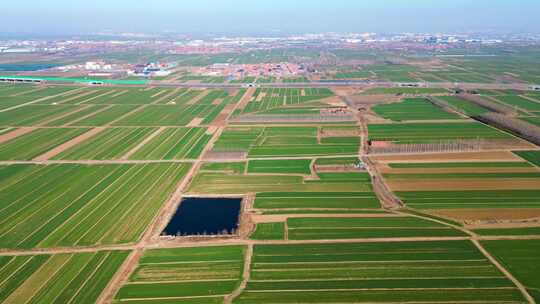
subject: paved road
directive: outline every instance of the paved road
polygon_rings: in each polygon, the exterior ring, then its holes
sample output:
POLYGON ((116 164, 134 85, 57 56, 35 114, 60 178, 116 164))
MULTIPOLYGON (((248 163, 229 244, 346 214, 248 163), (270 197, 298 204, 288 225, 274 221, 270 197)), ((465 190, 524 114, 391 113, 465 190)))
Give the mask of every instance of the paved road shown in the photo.
MULTIPOLYGON (((256 84, 257 87, 265 88, 286 87, 292 88, 303 87, 342 87, 357 86, 380 87, 398 87, 404 84, 403 83, 395 82, 373 81, 326 81, 324 82, 292 83, 272 83, 256 84)), ((417 85, 420 87, 433 88, 452 88, 475 89, 507 89, 530 90, 532 85, 528 84, 516 83, 509 84, 491 83, 466 83, 444 82, 438 82, 434 83, 406 83, 417 85)), ((246 87, 246 84, 233 84, 229 83, 223 84, 189 84, 176 82, 152 81, 150 85, 155 86, 191 87, 208 87, 229 88, 246 87)))
MULTIPOLYGON (((375 81, 327 81, 323 82, 293 83, 267 83, 255 84, 256 87, 265 88, 300 88, 343 87, 399 87, 405 83, 395 82, 375 81)), ((437 82, 433 83, 427 82, 425 83, 406 83, 416 85, 427 88, 445 88, 449 89, 453 88, 470 89, 491 89, 508 90, 512 89, 517 90, 531 90, 534 85, 519 83, 466 83, 444 82, 437 82)), ((115 85, 107 84, 106 87, 127 87, 132 86, 136 87, 140 86, 149 87, 149 86, 156 87, 189 88, 222 88, 226 89, 241 88, 247 88, 248 84, 230 83, 223 83, 219 84, 213 83, 186 83, 178 82, 152 81, 148 84, 142 85, 115 85)), ((90 86, 87 84, 80 84, 56 82, 48 82, 45 84, 53 86, 59 85, 66 86, 90 86)))

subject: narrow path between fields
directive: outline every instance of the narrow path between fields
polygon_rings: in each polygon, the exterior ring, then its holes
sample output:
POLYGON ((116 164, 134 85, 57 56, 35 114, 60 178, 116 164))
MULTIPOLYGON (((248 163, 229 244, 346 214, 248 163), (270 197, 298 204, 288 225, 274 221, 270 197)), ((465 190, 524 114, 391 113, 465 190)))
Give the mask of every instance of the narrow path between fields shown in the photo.
POLYGON ((224 304, 231 304, 245 289, 250 278, 251 268, 251 262, 253 254, 253 245, 251 244, 247 246, 244 259, 244 265, 243 269, 242 280, 238 288, 235 290, 229 295, 225 297, 224 304))
POLYGON ((62 96, 74 94, 83 90, 85 89, 83 88, 78 88, 76 89, 67 91, 59 94, 43 97, 32 101, 17 105, 7 108, 0 110, 0 113, 5 112, 19 108, 29 105, 31 105, 39 102, 44 101, 58 97, 62 97, 62 96))
POLYGON ((525 286, 519 281, 500 263, 482 246, 478 240, 473 239, 472 242, 484 256, 504 274, 509 280, 513 282, 523 295, 527 301, 531 304, 535 304, 536 303, 534 299, 528 292, 525 286))

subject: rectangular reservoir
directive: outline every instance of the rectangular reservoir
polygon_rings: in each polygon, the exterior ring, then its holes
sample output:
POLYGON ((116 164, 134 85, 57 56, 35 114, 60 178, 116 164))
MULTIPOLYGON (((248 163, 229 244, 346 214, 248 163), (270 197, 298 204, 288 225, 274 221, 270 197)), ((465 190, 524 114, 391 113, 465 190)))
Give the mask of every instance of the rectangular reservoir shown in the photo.
POLYGON ((216 235, 233 235, 238 227, 242 198, 184 198, 175 214, 170 221, 161 235, 176 236, 216 235))

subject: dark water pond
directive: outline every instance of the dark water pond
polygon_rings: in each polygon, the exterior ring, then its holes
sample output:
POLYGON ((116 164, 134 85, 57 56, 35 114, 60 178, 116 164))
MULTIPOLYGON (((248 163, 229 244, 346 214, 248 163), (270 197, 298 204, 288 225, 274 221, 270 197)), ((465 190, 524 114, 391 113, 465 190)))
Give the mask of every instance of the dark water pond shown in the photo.
POLYGON ((164 235, 177 236, 209 235, 224 234, 233 234, 237 228, 241 206, 241 199, 237 198, 184 198, 177 211, 163 232, 164 235))

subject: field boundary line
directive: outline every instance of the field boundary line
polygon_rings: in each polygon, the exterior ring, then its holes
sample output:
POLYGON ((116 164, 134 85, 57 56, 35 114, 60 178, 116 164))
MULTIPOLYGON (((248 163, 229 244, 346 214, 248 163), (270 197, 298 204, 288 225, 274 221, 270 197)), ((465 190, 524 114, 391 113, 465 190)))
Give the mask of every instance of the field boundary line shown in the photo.
MULTIPOLYGON (((108 252, 99 262, 99 263, 86 279, 84 281, 73 295, 69 300, 68 303, 72 303, 73 299, 77 297, 77 296, 84 287, 88 282, 89 279, 96 274, 96 273, 102 266, 109 257, 110 257, 111 253, 112 252, 108 252)), ((92 258, 96 257, 96 254, 94 254, 94 256, 92 258)))
MULTIPOLYGON (((333 281, 342 282, 353 281, 388 280, 388 278, 382 277, 377 277, 371 278, 336 278, 314 279, 278 279, 274 280, 270 279, 260 280, 251 280, 251 282, 306 282, 329 281, 333 281)), ((443 280, 448 279, 499 279, 503 278, 505 279, 507 278, 503 275, 499 276, 491 276, 469 277, 465 276, 459 277, 427 277, 423 276, 417 277, 392 277, 392 279, 401 280, 428 280, 439 279, 443 280)), ((334 270, 335 268, 330 267, 328 268, 317 268, 317 270, 323 269, 324 270, 334 270)), ((279 268, 275 271, 282 271, 284 270, 279 268)), ((289 271, 295 271, 300 268, 296 268, 289 271)), ((504 288, 510 288, 514 289, 514 287, 501 287, 504 288)), ((359 270, 362 268, 351 268, 354 269, 359 270)), ((312 270, 310 269, 299 269, 302 270, 312 270)), ((175 280, 170 282, 176 282, 175 280)))
POLYGON ((530 96, 524 95, 518 95, 518 96, 533 102, 536 103, 540 103, 540 100, 538 100, 530 96))
MULTIPOLYGON (((85 195, 94 189, 102 183, 102 182, 110 177, 116 173, 119 169, 117 168, 105 175, 92 186, 89 190, 85 192, 78 197, 69 204, 64 210, 80 199, 85 195)), ((50 232, 49 236, 52 235, 69 223, 73 217, 78 215, 84 207, 78 210, 72 214, 69 218, 60 225, 50 232)), ((39 242, 38 245, 42 243, 47 240, 48 237, 39 242)), ((90 203, 94 201, 94 199, 90 199, 87 203, 90 203)), ((105 190, 109 188, 109 186, 108 185, 105 189, 105 190)))
POLYGON ((200 92, 201 93, 197 95, 190 99, 191 100, 186 101, 185 105, 188 106, 194 105, 198 103, 201 100, 207 96, 211 91, 211 90, 204 90, 200 92))
POLYGON ((120 121, 127 117, 131 116, 131 115, 143 110, 147 107, 148 107, 148 104, 142 104, 144 105, 139 105, 137 106, 132 110, 126 113, 107 123, 103 126, 109 127, 114 126, 115 123, 120 121))
POLYGON ((403 211, 393 211, 397 214, 400 214, 406 216, 414 217, 428 221, 438 223, 445 226, 449 228, 452 228, 460 231, 464 233, 473 238, 477 237, 477 234, 463 227, 449 223, 448 223, 444 221, 429 217, 416 214, 401 212, 403 211))
MULTIPOLYGON (((92 107, 92 105, 85 105, 81 106, 77 106, 77 109, 73 111, 72 111, 59 115, 47 120, 39 122, 39 123, 35 125, 39 127, 45 126, 49 126, 49 124, 61 119, 62 119, 71 115, 74 114, 84 111, 92 107)), ((69 105, 67 106, 71 106, 73 105, 69 105)))
POLYGON ((30 94, 44 90, 48 87, 45 86, 41 87, 37 86, 37 88, 32 89, 28 91, 25 91, 9 95, 9 97, 13 97, 22 96, 28 94, 30 94))
POLYGON ((207 282, 235 282, 239 280, 237 279, 232 278, 234 279, 210 279, 188 280, 173 280, 151 281, 133 281, 124 283, 123 286, 128 285, 151 285, 158 284, 179 283, 186 283, 207 282))
MULTIPOLYGON (((119 299, 115 301, 121 302, 125 302, 127 303, 135 301, 141 301, 168 300, 176 300, 195 299, 216 298, 222 298, 228 295, 226 294, 211 294, 213 295, 192 296, 167 297, 151 298, 135 298, 119 299)), ((498 302, 495 304, 499 304, 498 302)))
MULTIPOLYGON (((517 287, 467 287, 435 288, 431 288, 426 288, 356 288, 346 289, 342 288, 330 289, 312 289, 314 288, 306 289, 285 289, 249 290, 246 292, 253 293, 265 293, 288 292, 301 292, 340 291, 398 291, 431 291, 460 290, 515 290, 517 287)), ((412 303, 410 302, 404 302, 407 303, 412 303)))
POLYGON ((230 295, 226 296, 224 300, 224 304, 231 304, 245 289, 250 278, 251 270, 251 262, 253 255, 253 245, 249 244, 246 249, 244 260, 244 264, 242 276, 242 280, 240 284, 230 295))
MULTIPOLYGON (((20 301, 14 301, 17 299, 22 300, 21 297, 24 297, 25 303, 29 303, 32 299, 49 281, 36 281, 36 276, 39 277, 39 275, 47 269, 52 270, 51 266, 55 265, 59 266, 55 271, 46 278, 49 279, 54 277, 57 272, 73 257, 70 255, 66 255, 63 257, 58 255, 56 256, 50 256, 29 275, 25 279, 22 283, 18 286, 9 294, 5 298, 3 303, 24 303, 20 301), (26 293, 22 294, 20 293, 30 289, 33 293, 30 295, 26 296, 26 293), (28 285, 32 286, 32 281, 38 283, 35 289, 29 288, 28 285), (56 262, 58 263, 52 263, 52 261, 56 262)), ((32 260, 32 258, 28 260, 32 260)))
MULTIPOLYGON (((145 245, 137 244, 122 244, 62 247, 50 247, 26 249, 4 248, 0 248, 0 256, 24 256, 46 254, 71 253, 82 253, 108 251, 127 251, 137 249, 142 247, 145 249, 153 249, 166 248, 170 249, 181 248, 206 247, 233 245, 283 245, 306 244, 339 244, 362 243, 385 243, 408 242, 456 241, 468 241, 472 239, 471 237, 463 236, 461 237, 413 237, 391 238, 371 238, 349 239, 331 239, 309 240, 256 240, 232 238, 211 239, 194 242, 186 241, 149 241, 145 245)), ((521 237, 505 236, 493 236, 489 237, 481 237, 475 238, 480 241, 499 240, 540 240, 540 236, 525 236, 521 237)))
POLYGON ((84 91, 84 87, 81 87, 76 89, 70 90, 66 92, 62 92, 62 93, 50 96, 47 96, 25 103, 0 110, 0 113, 5 112, 19 108, 29 105, 30 105, 43 101, 66 95, 74 94, 80 91, 84 91))
MULTIPOLYGON (((86 221, 93 214, 92 210, 87 209, 92 208, 98 209, 111 197, 115 194, 117 190, 111 190, 111 193, 107 193, 111 187, 116 187, 117 184, 124 185, 121 180, 128 172, 134 175, 126 177, 127 182, 131 181, 133 177, 137 175, 143 168, 138 169, 128 168, 125 172, 121 173, 119 177, 112 181, 106 187, 106 188, 86 203, 83 207, 78 210, 70 217, 70 221, 72 221, 74 217, 78 216, 80 213, 83 217, 79 223, 75 224, 70 230, 65 233, 65 237, 70 234, 79 227, 80 223, 86 221), (93 206, 91 205, 97 202, 97 206, 93 206), (131 173, 132 169, 137 172, 131 173), (103 201, 99 202, 100 199, 103 199, 103 201)), ((88 229, 79 239, 73 242, 74 246, 88 233, 88 229)), ((64 240, 63 237, 56 242, 60 242, 64 240)), ((105 178, 98 183, 101 183, 106 180, 105 178)), ((113 174, 120 169, 121 168, 117 168, 113 174)), ((68 224, 67 220, 64 224, 68 224)))
POLYGON ((167 127, 160 127, 155 131, 151 134, 146 137, 143 141, 138 144, 120 158, 120 160, 127 160, 148 143, 153 139, 162 133, 166 128, 167 127))
POLYGON ((11 131, 4 134, 0 135, 0 144, 10 141, 24 135, 29 133, 39 128, 35 127, 23 127, 21 128, 17 128, 11 131))
POLYGON ((532 304, 536 303, 534 299, 528 292, 525 286, 516 278, 490 253, 482 246, 478 240, 474 239, 473 238, 472 242, 483 255, 495 266, 518 288, 528 303, 532 304))
POLYGON ((158 97, 158 98, 150 103, 150 105, 162 104, 160 103, 163 101, 164 101, 170 97, 171 97, 180 92, 181 90, 181 88, 177 88, 175 89, 174 89, 170 92, 165 94, 166 91, 160 91, 164 93, 158 93, 159 95, 154 97, 154 96, 151 97, 152 99, 156 97, 158 97), (162 95, 164 96, 161 96, 162 95))
POLYGON ((65 105, 65 103, 79 98, 83 98, 94 93, 92 90, 88 90, 90 91, 84 91, 79 94, 73 95, 55 104, 61 105, 65 105))
MULTIPOLYGON (((197 127, 186 127, 186 129, 177 129, 171 134, 170 139, 174 138, 178 132, 186 130, 185 131, 185 132, 176 142, 176 146, 175 144, 171 145, 171 148, 166 151, 161 156, 162 158, 166 158, 168 154, 175 150, 177 144, 185 142, 185 138, 190 135, 191 130, 196 132, 197 134, 196 129, 197 127)), ((165 139, 161 144, 156 147, 155 148, 152 152, 153 152, 164 146, 166 147, 169 142, 165 139)), ((184 146, 182 150, 186 149, 188 145, 188 144, 192 143, 193 140, 195 140, 195 136, 191 133, 192 137, 187 139, 189 140, 187 142, 184 146)), ((174 155, 172 158, 174 159, 174 155)), ((187 154, 189 153, 184 153, 187 154)))
MULTIPOLYGON (((180 131, 184 129, 179 128, 173 130, 172 134, 169 135, 167 139, 164 140, 149 151, 147 155, 149 156, 153 154, 156 151, 160 150, 160 149, 164 144, 165 146, 168 144, 168 140, 175 137, 174 136, 180 131)), ((166 155, 170 150, 165 153, 159 156, 160 160, 165 160, 164 158, 166 155)), ((166 128, 165 130, 160 133, 162 133, 166 131, 167 130, 171 130, 170 128, 166 128)), ((184 135, 178 140, 182 140, 185 136, 185 133, 184 135)), ((187 134, 190 131, 186 131, 187 134)), ((173 148, 170 149, 174 149, 174 146, 173 148)))
POLYGON ((289 239, 289 232, 288 221, 288 217, 283 221, 284 225, 284 241, 288 241, 289 239))
MULTIPOLYGON (((52 273, 50 273, 47 280, 43 282, 40 282, 41 285, 37 288, 32 290, 33 292, 32 294, 28 294, 27 299, 29 299, 26 303, 30 302, 40 293, 42 289, 46 287, 55 276, 70 262, 75 259, 75 255, 73 254, 66 254, 68 255, 65 260, 60 264, 62 265, 56 265, 59 267, 52 273)), ((31 276, 24 281, 27 282, 30 277, 34 275, 39 273, 40 270, 50 261, 52 257, 51 256, 42 266, 41 264, 40 268, 33 272, 31 276)), ((18 289, 24 285, 20 285, 14 292, 18 289)))
MULTIPOLYGON (((101 109, 97 109, 97 110, 93 112, 78 118, 72 121, 65 123, 64 126, 70 126, 68 127, 77 126, 75 124, 80 121, 82 121, 88 118, 110 109, 114 106, 111 105, 106 105, 101 109)), ((96 106, 100 106, 102 105, 97 105, 89 104, 88 107, 96 106)))
MULTIPOLYGON (((75 104, 78 105, 87 104, 89 101, 97 99, 111 94, 117 91, 113 90, 110 90, 110 91, 105 92, 89 98, 75 104)), ((94 105, 94 104, 90 104, 90 105, 94 105)), ((99 105, 97 104, 95 104, 95 105, 99 105)))
POLYGON ((88 140, 89 139, 94 137, 99 134, 106 129, 102 127, 97 127, 91 129, 84 133, 52 149, 38 156, 33 159, 35 161, 46 161, 57 156, 63 152, 74 147, 79 144, 88 140))
MULTIPOLYGON (((133 209, 137 207, 144 210, 140 205, 144 205, 149 198, 148 193, 152 191, 157 184, 170 175, 174 176, 175 172, 175 166, 169 165, 166 169, 161 172, 154 182, 145 190, 144 194, 142 194, 140 198, 136 199, 132 204, 121 216, 117 222, 122 223, 124 219, 133 209)), ((141 239, 145 229, 142 229, 141 235, 138 235, 136 239, 141 239)), ((102 242, 105 237, 109 235, 105 234, 99 239, 99 242, 102 242)), ((124 225, 122 224, 118 227, 123 229, 124 225)), ((159 173, 158 169, 155 171, 159 173)), ((121 237, 120 235, 116 237, 121 237)))
MULTIPOLYGON (((48 184, 42 184, 44 185, 37 186, 23 195, 8 203, 0 208, 1 212, 18 204, 22 204, 25 200, 30 203, 34 203, 39 200, 45 197, 49 196, 58 189, 51 189, 48 184), (36 193, 38 194, 38 198, 27 199, 36 193), (39 192, 46 188, 48 188, 42 193, 39 192)), ((18 225, 22 223, 22 222, 13 223, 14 220, 17 220, 21 213, 25 209, 18 209, 17 211, 0 219, 0 225, 4 225, 5 223, 10 222, 11 226, 6 230, 4 232, 0 232, 0 236, 10 232, 12 230, 18 225)), ((53 182, 56 182, 66 177, 67 174, 72 173, 72 171, 65 171, 58 173, 58 176, 52 178, 53 182)), ((31 217, 37 212, 45 206, 41 206, 38 210, 32 212, 27 216, 31 217)), ((0 226, 1 227, 0 231, 4 230, 4 226, 0 226)), ((47 203, 48 206, 52 201, 47 203)), ((64 193, 57 195, 60 196, 64 193)), ((23 207, 29 207, 27 205, 23 207)))
MULTIPOLYGON (((150 168, 147 171, 147 165, 142 165, 134 175, 130 176, 127 181, 124 185, 128 185, 131 181, 135 184, 130 187, 126 193, 121 195, 116 201, 112 202, 111 207, 106 213, 102 213, 102 211, 96 215, 101 215, 95 222, 92 226, 87 229, 85 233, 80 236, 74 243, 76 244, 85 239, 88 235, 95 227, 100 225, 104 219, 116 209, 116 207, 120 206, 125 199, 130 195, 134 188, 138 186, 143 183, 142 181, 153 174, 158 169, 150 168), (137 182, 138 178, 142 178, 137 182)), ((104 235, 103 235, 97 239, 96 243, 100 242, 104 235)), ((120 188, 113 192, 113 193, 117 193, 120 188)), ((105 202, 107 201, 103 201, 99 209, 105 202)), ((88 215, 92 216, 93 214, 88 215)), ((108 232, 104 233, 107 234, 108 232)))
MULTIPOLYGON (((33 256, 32 256, 29 258, 20 265, 11 273, 5 278, 1 280, 0 281, 0 285, 2 286, 18 273, 19 271, 20 270, 33 259, 33 256)), ((14 263, 16 259, 19 256, 13 256, 13 259, 7 263, 5 267, 12 263, 14 263)), ((44 264, 46 262, 45 260, 44 264)))
POLYGON ((101 304, 112 303, 116 294, 124 284, 124 283, 128 281, 131 274, 137 266, 144 252, 144 248, 137 248, 134 250, 132 250, 128 256, 105 287, 96 301, 96 303, 101 304))
MULTIPOLYGON (((32 232, 27 234, 27 236, 16 245, 23 243, 30 238, 37 232, 41 229, 45 227, 54 219, 58 216, 62 214, 65 210, 69 208, 83 197, 94 189, 100 183, 96 183, 96 184, 92 186, 70 202, 65 205, 66 206, 54 214, 53 213, 49 219, 38 227, 32 232)), ((108 178, 115 171, 111 171, 103 178, 108 178)), ((62 227, 65 222, 64 222, 52 231, 55 232, 58 228, 62 227)), ((99 176, 97 171, 90 173, 93 175, 99 176)), ((43 239, 38 242, 36 246, 37 246, 46 239, 43 239)), ((60 195, 63 196, 70 190, 67 190, 60 195)), ((36 211, 38 212, 41 211, 41 208, 36 211)), ((47 207, 47 205, 43 207, 47 207)))

